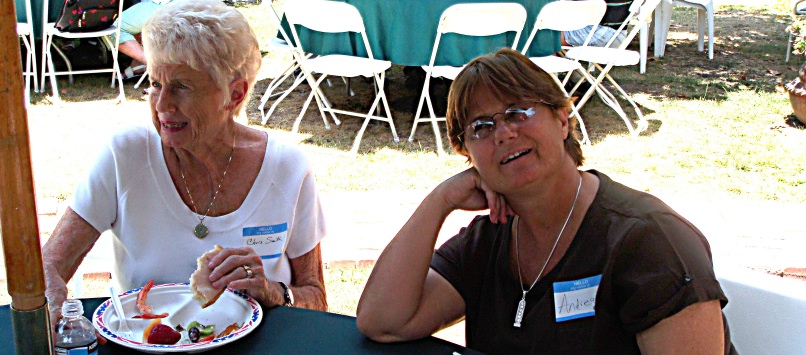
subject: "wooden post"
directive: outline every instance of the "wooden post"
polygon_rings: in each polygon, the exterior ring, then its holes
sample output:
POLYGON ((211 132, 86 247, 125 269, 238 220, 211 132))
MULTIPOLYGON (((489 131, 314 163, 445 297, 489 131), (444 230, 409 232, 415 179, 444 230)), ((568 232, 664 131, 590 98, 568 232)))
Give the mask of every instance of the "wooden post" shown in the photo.
POLYGON ((0 219, 9 293, 12 299, 12 313, 16 351, 42 354, 49 352, 51 338, 48 323, 43 266, 36 212, 26 111, 24 105, 22 70, 19 41, 16 31, 16 16, 14 0, 0 0, 0 64, 0 107, 0 219))

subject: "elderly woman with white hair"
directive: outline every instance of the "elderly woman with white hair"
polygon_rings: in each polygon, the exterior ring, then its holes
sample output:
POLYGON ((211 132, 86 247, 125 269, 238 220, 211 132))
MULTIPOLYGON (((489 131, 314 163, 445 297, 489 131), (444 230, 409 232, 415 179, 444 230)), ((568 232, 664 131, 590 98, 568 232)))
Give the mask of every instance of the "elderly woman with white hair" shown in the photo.
POLYGON ((325 224, 310 165, 298 148, 283 144, 266 133, 235 122, 251 94, 261 62, 258 42, 246 19, 236 10, 216 0, 180 0, 167 5, 150 17, 143 31, 150 82, 149 99, 153 124, 127 128, 115 134, 104 146, 85 180, 79 183, 73 201, 43 249, 48 297, 54 321, 59 316, 58 309, 67 296, 66 284, 103 231, 113 231, 114 276, 123 289, 137 288, 152 280, 157 283, 187 282, 201 255, 219 245, 224 248, 209 258, 210 282, 218 290, 227 286, 245 291, 266 307, 282 305, 327 310, 319 241, 325 236, 325 224))

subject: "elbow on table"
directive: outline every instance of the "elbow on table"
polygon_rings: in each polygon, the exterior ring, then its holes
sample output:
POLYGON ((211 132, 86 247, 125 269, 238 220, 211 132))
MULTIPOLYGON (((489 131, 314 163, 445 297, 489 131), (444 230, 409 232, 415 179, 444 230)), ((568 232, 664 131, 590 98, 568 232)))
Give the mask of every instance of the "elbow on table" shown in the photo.
POLYGON ((379 318, 382 317, 375 317, 371 312, 363 311, 359 309, 357 313, 356 325, 359 331, 371 340, 384 343, 397 342, 405 340, 388 329, 384 329, 389 326, 379 318))

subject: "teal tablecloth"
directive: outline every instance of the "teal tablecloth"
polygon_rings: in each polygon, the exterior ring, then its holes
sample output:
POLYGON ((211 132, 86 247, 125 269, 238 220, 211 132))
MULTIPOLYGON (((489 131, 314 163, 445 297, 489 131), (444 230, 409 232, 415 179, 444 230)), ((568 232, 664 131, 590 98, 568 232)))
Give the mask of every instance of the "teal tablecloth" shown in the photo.
MULTIPOLYGON (((42 30, 42 20, 44 0, 14 0, 16 8, 17 20, 19 22, 25 22, 26 20, 25 1, 31 1, 32 15, 33 20, 32 24, 36 38, 41 38, 42 30)), ((59 15, 64 2, 63 0, 48 0, 48 17, 49 22, 55 22, 59 15)))
MULTIPOLYGON (((480 353, 443 340, 431 337, 410 342, 387 344, 374 342, 363 336, 356 328, 355 318, 336 314, 288 307, 276 307, 265 311, 263 321, 254 331, 238 341, 204 352, 205 355, 262 354, 420 354, 449 355, 455 352, 464 355, 480 354, 480 353)), ((0 354, 14 354, 14 345, 10 307, 6 305, 0 308, 0 354)), ((99 346, 98 355, 114 354, 120 355, 141 353, 108 341, 107 345, 99 346)), ((100 304, 108 298, 82 299, 85 316, 89 319, 100 304)))
MULTIPOLYGON (((427 65, 432 51, 439 19, 443 11, 451 5, 461 3, 493 2, 495 0, 336 0, 349 3, 355 6, 363 17, 370 45, 376 59, 388 60, 396 64, 410 66, 427 65)), ((442 37, 436 61, 436 65, 462 65, 480 55, 494 52, 499 48, 511 45, 514 38, 514 33, 484 38, 476 38, 453 34, 449 34, 442 37)), ((328 34, 297 27, 304 51, 321 55, 334 54, 342 54, 366 56, 366 51, 359 35, 337 34, 328 34)), ((560 50, 560 39, 559 32, 551 31, 541 31, 535 38, 526 55, 533 56, 543 56, 552 54, 560 50)), ((507 0, 520 3, 527 9, 528 17, 517 50, 523 46, 534 24, 537 15, 544 5, 555 0, 507 0)), ((288 30, 288 24, 284 17, 283 24, 288 30)))

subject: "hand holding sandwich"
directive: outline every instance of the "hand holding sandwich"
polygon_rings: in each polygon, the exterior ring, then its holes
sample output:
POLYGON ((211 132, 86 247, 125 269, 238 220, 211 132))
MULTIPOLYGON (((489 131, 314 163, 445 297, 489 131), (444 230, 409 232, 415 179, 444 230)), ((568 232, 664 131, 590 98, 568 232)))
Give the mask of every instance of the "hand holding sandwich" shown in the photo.
POLYGON ((210 306, 227 286, 243 291, 255 299, 265 307, 284 305, 321 310, 327 310, 324 283, 321 270, 321 262, 313 263, 312 260, 321 260, 318 246, 308 253, 295 259, 291 259, 292 269, 292 283, 283 287, 279 282, 267 279, 261 258, 253 249, 248 247, 238 248, 222 248, 216 245, 216 248, 206 253, 198 260, 199 268, 191 278, 191 284, 197 299, 201 302, 203 307, 210 306), (312 272, 314 268, 318 268, 317 272, 312 272))

